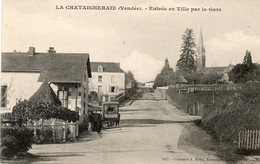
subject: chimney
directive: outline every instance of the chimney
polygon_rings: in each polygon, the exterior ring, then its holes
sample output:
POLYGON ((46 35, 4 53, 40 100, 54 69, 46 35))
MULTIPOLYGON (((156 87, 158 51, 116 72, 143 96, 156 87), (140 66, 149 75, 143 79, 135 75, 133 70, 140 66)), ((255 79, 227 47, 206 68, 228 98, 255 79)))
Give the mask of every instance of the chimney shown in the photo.
POLYGON ((48 53, 56 53, 56 49, 55 51, 54 47, 49 47, 48 53))
POLYGON ((30 46, 29 49, 28 54, 29 52, 29 56, 34 56, 35 54, 35 48, 30 46))

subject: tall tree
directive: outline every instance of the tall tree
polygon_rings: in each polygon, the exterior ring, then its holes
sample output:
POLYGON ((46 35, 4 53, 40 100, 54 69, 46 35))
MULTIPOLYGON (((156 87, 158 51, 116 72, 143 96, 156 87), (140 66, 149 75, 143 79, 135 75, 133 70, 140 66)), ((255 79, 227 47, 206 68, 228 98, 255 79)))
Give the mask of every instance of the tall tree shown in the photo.
POLYGON ((163 69, 161 70, 161 74, 165 76, 169 76, 173 73, 173 69, 169 67, 171 66, 169 64, 168 58, 166 58, 165 61, 163 69))
POLYGON ((133 85, 137 84, 137 82, 132 72, 130 71, 129 70, 126 74, 126 83, 132 85, 130 86, 135 86, 133 85))
POLYGON ((245 82, 258 80, 258 76, 260 76, 258 70, 257 65, 252 62, 251 52, 247 50, 243 60, 243 62, 241 65, 240 63, 236 65, 235 66, 229 73, 229 80, 234 82, 235 83, 245 83, 245 82))
POLYGON ((154 87, 166 86, 174 83, 174 73, 172 68, 170 68, 169 62, 167 58, 165 60, 164 66, 160 73, 160 74, 157 75, 154 81, 154 87))
POLYGON ((247 50, 243 60, 243 64, 247 65, 248 67, 252 67, 253 65, 251 54, 251 52, 247 50))
POLYGON ((165 78, 163 78, 163 77, 160 72, 156 77, 154 81, 154 88, 163 86, 167 86, 167 82, 165 78))
POLYGON ((127 96, 129 97, 136 93, 136 92, 138 88, 138 83, 135 78, 133 73, 130 71, 129 70, 126 74, 126 86, 129 87, 129 92, 127 96))
POLYGON ((181 47, 181 51, 180 58, 178 61, 176 67, 177 65, 178 70, 179 70, 184 73, 191 73, 195 71, 196 71, 196 67, 195 52, 196 52, 195 49, 196 47, 195 40, 193 32, 193 30, 188 28, 185 31, 184 35, 182 37, 183 43, 181 47))
POLYGON ((243 64, 252 65, 253 64, 252 59, 251 52, 247 50, 246 51, 246 55, 244 57, 243 64))

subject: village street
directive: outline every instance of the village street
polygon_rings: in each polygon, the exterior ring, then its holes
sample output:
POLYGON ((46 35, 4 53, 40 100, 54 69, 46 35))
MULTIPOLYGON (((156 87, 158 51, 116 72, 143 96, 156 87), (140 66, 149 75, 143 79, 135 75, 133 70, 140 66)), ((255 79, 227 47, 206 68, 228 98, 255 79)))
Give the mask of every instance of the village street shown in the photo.
POLYGON ((41 157, 36 160, 30 161, 33 163, 87 163, 91 164, 102 163, 110 164, 115 163, 155 163, 206 163, 225 163, 216 157, 215 152, 208 150, 206 151, 199 147, 189 143, 189 138, 193 135, 190 131, 194 130, 200 135, 196 139, 196 133, 194 137, 195 144, 201 137, 205 142, 211 142, 209 137, 205 132, 201 130, 193 123, 188 121, 196 120, 196 116, 189 116, 183 113, 170 104, 165 100, 155 101, 157 100, 137 100, 131 105, 126 105, 120 108, 121 116, 121 123, 120 128, 113 128, 102 130, 102 137, 95 133, 86 133, 80 136, 79 141, 73 143, 59 144, 34 145, 30 152, 41 157))

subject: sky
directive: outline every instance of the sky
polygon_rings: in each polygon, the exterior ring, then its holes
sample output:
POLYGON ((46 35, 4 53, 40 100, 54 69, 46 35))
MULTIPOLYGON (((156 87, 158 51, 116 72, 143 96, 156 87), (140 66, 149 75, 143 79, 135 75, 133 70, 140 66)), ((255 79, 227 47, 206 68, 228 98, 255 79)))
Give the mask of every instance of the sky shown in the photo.
POLYGON ((169 58, 170 66, 175 70, 176 63, 180 55, 180 48, 182 44, 182 36, 186 28, 190 28, 194 30, 195 39, 197 44, 201 26, 203 33, 204 41, 206 52, 206 66, 226 66, 231 63, 236 64, 242 61, 245 54, 246 50, 250 50, 252 55, 253 61, 260 63, 260 0, 220 0, 216 1, 210 0, 164 0, 160 1, 156 0, 69 0, 2 0, 2 52, 11 52, 15 50, 23 52, 28 51, 28 46, 34 46, 37 52, 47 52, 49 47, 55 47, 57 52, 78 52, 89 53, 91 61, 114 62, 120 62, 122 69, 126 71, 131 70, 134 74, 137 80, 143 82, 154 80, 155 76, 159 73, 163 66, 165 58, 169 58), (151 11, 147 10, 135 11, 68 10, 62 10, 56 9, 56 5, 61 6, 74 5, 80 5, 91 6, 100 5, 104 6, 108 5, 123 6, 135 6, 144 8, 157 7, 175 8, 175 11, 151 11), (191 8, 195 7, 202 8, 220 8, 222 11, 200 11, 196 12, 186 11, 176 11, 178 7, 182 7, 191 8))

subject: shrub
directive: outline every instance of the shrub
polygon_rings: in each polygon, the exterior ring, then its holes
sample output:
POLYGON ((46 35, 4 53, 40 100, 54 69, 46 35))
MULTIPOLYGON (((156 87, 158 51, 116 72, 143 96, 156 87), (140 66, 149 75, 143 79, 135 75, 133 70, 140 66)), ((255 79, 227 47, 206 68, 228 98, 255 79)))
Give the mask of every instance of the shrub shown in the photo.
POLYGON ((9 121, 14 120, 14 118, 12 114, 13 113, 1 113, 1 120, 5 121, 9 121))
POLYGON ((93 91, 92 91, 88 94, 88 98, 89 102, 93 102, 98 101, 98 96, 97 92, 93 91))
POLYGON ((10 158, 21 153, 26 153, 31 147, 33 140, 33 131, 27 128, 23 127, 14 127, 12 128, 1 128, 1 136, 2 140, 1 147, 1 154, 2 156, 10 158))
POLYGON ((72 121, 74 122, 78 120, 79 118, 78 113, 74 111, 72 111, 67 108, 56 105, 52 103, 44 103, 38 102, 36 103, 25 100, 23 101, 19 101, 13 108, 13 113, 12 111, 13 118, 14 116, 16 120, 22 119, 25 122, 37 121, 41 119, 47 119, 54 118, 61 119, 65 121, 72 121))
POLYGON ((52 143, 54 142, 53 139, 53 132, 51 128, 46 128, 42 129, 37 129, 36 134, 37 138, 36 139, 36 143, 46 143, 44 144, 48 143, 52 143))

